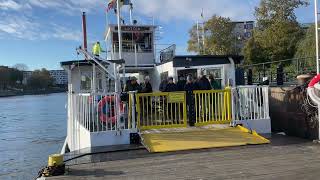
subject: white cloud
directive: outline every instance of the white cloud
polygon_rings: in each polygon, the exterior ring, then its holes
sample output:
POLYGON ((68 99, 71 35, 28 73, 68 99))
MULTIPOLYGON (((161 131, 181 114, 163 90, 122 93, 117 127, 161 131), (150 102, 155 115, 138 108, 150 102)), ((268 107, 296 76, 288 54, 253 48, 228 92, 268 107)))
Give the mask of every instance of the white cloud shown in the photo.
POLYGON ((95 11, 93 10, 97 8, 102 6, 107 3, 106 2, 104 3, 104 0, 29 0, 28 3, 30 6, 35 7, 49 9, 54 9, 61 12, 71 15, 78 14, 83 11, 90 12, 95 11))
MULTIPOLYGON (((0 14, 0 38, 7 37, 4 35, 9 35, 16 38, 33 40, 38 39, 48 39, 53 38, 66 40, 79 41, 81 37, 81 30, 76 30, 66 27, 66 25, 60 26, 53 24, 55 22, 47 22, 35 15, 36 9, 46 9, 51 12, 59 12, 63 15, 79 15, 79 12, 83 11, 95 13, 103 11, 109 0, 18 0, 0 0, 0 10, 4 10, 0 14)), ((139 16, 138 19, 145 17, 155 17, 156 20, 160 20, 163 22, 172 22, 182 20, 196 21, 200 19, 201 10, 203 7, 205 17, 208 18, 214 14, 231 17, 234 20, 252 20, 254 7, 260 0, 133 0, 134 6, 134 14, 139 16)), ((124 10, 126 13, 126 6, 124 10)))
POLYGON ((81 31, 73 31, 70 29, 64 27, 56 26, 54 28, 54 32, 52 33, 52 37, 57 39, 66 40, 77 41, 81 41, 82 35, 81 31))
POLYGON ((1 0, 0 3, 0 9, 5 10, 15 10, 15 11, 23 9, 29 9, 32 7, 28 4, 18 3, 16 1, 10 0, 1 0))
POLYGON ((9 15, 11 16, 2 17, 2 21, 0 21, 0 38, 8 38, 8 37, 17 39, 34 40, 39 40, 58 39, 62 40, 81 41, 81 31, 77 30, 73 30, 72 28, 62 27, 52 23, 43 23, 41 24, 25 16, 19 15, 20 16, 14 15, 9 15))
POLYGON ((259 0, 135 0, 134 2, 135 12, 147 16, 153 16, 162 21, 183 20, 193 20, 191 21, 199 20, 202 9, 203 8, 204 12, 204 16, 207 18, 215 14, 229 17, 235 20, 243 20, 252 19, 253 17, 254 6, 258 4, 259 0))
MULTIPOLYGON (((9 15, 11 16, 2 17, 2 21, 0 23, 0 34, 5 35, 5 34, 21 39, 25 39, 34 40, 37 34, 36 32, 38 27, 41 26, 37 23, 35 23, 31 21, 27 18, 23 16, 15 16, 9 15)), ((6 36, 1 36, 4 37, 6 36)))

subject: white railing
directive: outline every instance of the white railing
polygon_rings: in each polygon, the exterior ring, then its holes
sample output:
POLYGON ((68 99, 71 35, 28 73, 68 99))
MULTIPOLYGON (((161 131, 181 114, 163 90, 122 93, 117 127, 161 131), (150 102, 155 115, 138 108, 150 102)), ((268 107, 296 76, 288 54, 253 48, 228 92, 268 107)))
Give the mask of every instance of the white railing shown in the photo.
POLYGON ((232 103, 232 114, 234 123, 239 123, 239 121, 261 120, 266 119, 270 119, 269 112, 269 103, 268 86, 238 86, 240 87, 233 88, 232 103))
POLYGON ((120 95, 113 93, 99 94, 97 93, 93 94, 87 93, 89 94, 69 94, 70 98, 69 108, 71 112, 70 116, 70 120, 73 122, 77 121, 83 127, 90 132, 115 131, 125 129, 130 129, 135 128, 135 123, 132 119, 132 107, 133 103, 131 103, 132 98, 127 101, 121 102, 120 101, 120 95), (116 101, 120 102, 119 106, 117 107, 116 101), (121 111, 117 111, 118 108, 121 111))
POLYGON ((69 148, 73 151, 81 149, 85 147, 91 147, 92 139, 91 139, 93 134, 121 134, 121 130, 132 130, 136 129, 135 112, 134 93, 129 93, 127 101, 120 101, 120 94, 112 93, 82 93, 78 94, 72 93, 68 93, 68 131, 67 140, 69 148), (118 105, 116 102, 122 102, 118 105), (120 111, 116 110, 120 108, 120 111))

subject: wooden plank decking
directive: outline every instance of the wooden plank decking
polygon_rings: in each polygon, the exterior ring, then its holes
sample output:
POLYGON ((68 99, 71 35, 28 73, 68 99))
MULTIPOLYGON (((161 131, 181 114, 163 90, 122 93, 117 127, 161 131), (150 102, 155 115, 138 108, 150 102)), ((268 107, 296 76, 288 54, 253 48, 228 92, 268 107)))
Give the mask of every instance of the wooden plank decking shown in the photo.
POLYGON ((94 155, 83 157, 71 163, 81 163, 83 164, 69 166, 69 171, 67 175, 58 177, 48 178, 51 180, 72 179, 135 179, 139 180, 166 179, 260 179, 320 179, 320 145, 300 139, 277 135, 271 137, 271 144, 263 145, 222 148, 202 150, 187 151, 171 153, 150 153, 143 149, 94 155))

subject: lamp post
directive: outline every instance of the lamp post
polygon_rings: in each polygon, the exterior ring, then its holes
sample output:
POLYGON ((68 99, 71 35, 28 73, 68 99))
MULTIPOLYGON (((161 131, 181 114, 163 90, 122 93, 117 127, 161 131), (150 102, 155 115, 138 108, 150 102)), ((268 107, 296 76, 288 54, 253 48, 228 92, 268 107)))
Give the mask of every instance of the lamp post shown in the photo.
POLYGON ((319 74, 319 35, 318 20, 318 0, 314 0, 315 12, 315 28, 316 44, 316 58, 317 70, 317 74, 319 74))

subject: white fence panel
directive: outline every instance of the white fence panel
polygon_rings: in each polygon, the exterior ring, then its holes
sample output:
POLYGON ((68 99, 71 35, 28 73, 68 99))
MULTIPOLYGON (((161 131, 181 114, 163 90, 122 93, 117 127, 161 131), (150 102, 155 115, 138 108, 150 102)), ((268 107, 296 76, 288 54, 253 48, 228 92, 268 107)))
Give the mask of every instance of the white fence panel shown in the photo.
POLYGON ((269 113, 269 86, 240 86, 232 89, 233 104, 232 108, 233 120, 233 125, 242 124, 248 128, 255 130, 261 133, 271 133, 271 123, 269 113))

